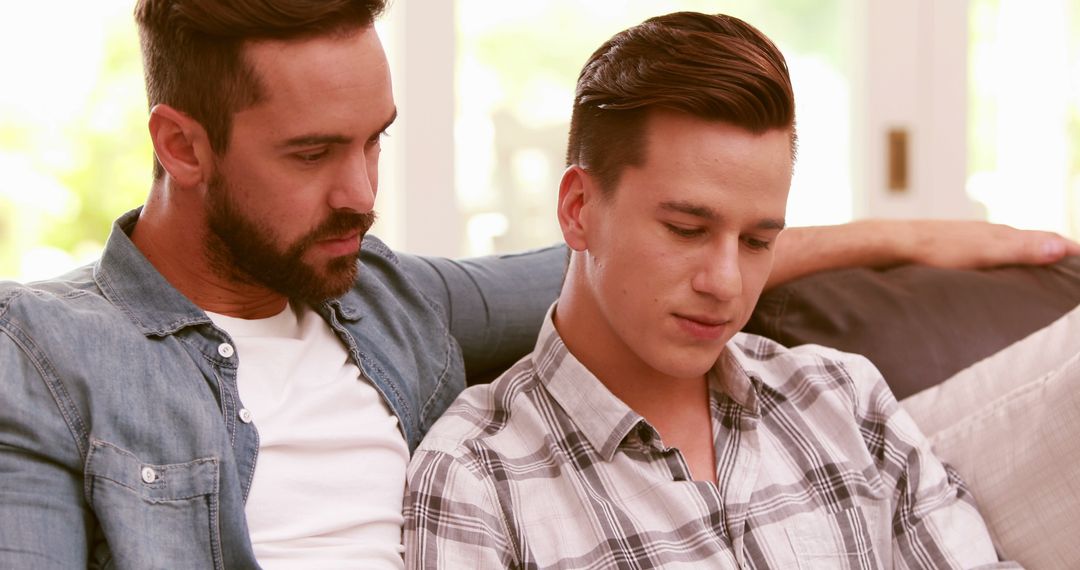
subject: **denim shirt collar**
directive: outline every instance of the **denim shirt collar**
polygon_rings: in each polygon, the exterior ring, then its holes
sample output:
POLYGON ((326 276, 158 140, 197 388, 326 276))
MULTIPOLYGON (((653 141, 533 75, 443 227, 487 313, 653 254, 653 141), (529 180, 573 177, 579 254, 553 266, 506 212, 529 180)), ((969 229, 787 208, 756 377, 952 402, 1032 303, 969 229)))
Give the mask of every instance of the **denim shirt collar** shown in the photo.
MULTIPOLYGON (((169 283, 146 258, 129 237, 136 224, 142 208, 140 207, 126 213, 115 221, 101 257, 93 271, 94 279, 104 295, 127 316, 145 336, 167 336, 193 325, 212 324, 205 312, 169 283)), ((359 296, 351 290, 345 296, 323 302, 319 312, 326 318, 329 312, 346 321, 359 320, 362 314, 359 296)))

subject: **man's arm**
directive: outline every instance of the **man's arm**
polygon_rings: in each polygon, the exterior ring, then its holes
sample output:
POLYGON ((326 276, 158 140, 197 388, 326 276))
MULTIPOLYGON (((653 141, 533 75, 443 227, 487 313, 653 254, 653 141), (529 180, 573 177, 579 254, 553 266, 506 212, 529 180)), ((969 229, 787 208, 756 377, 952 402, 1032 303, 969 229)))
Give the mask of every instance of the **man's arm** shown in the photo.
MULTIPOLYGON (((402 265, 420 289, 441 308, 451 332, 461 346, 470 383, 492 377, 532 350, 544 313, 559 295, 568 250, 562 245, 522 253, 456 260, 399 254, 402 265)), ((1005 226, 975 221, 869 220, 833 226, 790 228, 782 232, 776 243, 774 266, 767 288, 819 271, 861 266, 880 267, 909 263, 946 267, 969 268, 1008 264, 1039 264, 1055 262, 1066 255, 1080 254, 1080 245, 1048 232, 1018 230, 1005 226)))
POLYGON ((867 447, 887 488, 892 490, 892 519, 888 525, 893 534, 892 549, 893 566, 900 569, 1021 568, 1016 563, 999 562, 986 524, 959 475, 933 455, 930 443, 907 413, 899 405, 881 375, 871 363, 861 356, 845 355, 844 366, 853 381, 856 419, 867 447))
POLYGON ((1046 264, 1055 262, 1068 255, 1080 255, 1080 245, 1051 232, 1020 230, 1008 226, 976 221, 913 220, 863 220, 835 226, 795 227, 784 230, 776 241, 774 267, 766 289, 820 271, 853 267, 885 267, 910 263, 932 266, 964 269, 1016 264, 1046 264))
POLYGON ((410 462, 405 506, 404 543, 406 568, 509 568, 518 566, 507 530, 486 483, 457 459, 446 453, 420 450, 410 462))
POLYGON ((461 260, 454 260, 398 254, 403 267, 423 293, 439 305, 452 334, 462 348, 467 372, 471 383, 486 376, 489 380, 532 350, 545 313, 558 296, 562 281, 567 253, 566 247, 560 245, 516 254, 490 256, 461 260))
POLYGON ((33 362, 13 339, 0 328, 0 467, 0 568, 81 568, 87 565, 88 530, 92 516, 85 504, 80 455, 66 423, 33 362))

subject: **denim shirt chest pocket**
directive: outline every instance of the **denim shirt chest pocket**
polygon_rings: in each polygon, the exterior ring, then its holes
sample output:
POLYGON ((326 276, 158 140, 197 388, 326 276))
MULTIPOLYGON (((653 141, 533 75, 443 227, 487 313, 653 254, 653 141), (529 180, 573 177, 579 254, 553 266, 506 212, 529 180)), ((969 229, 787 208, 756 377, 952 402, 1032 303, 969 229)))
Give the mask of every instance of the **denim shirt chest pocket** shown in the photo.
POLYGON ((219 520, 219 461, 215 458, 195 458, 188 462, 163 465, 147 463, 132 453, 101 440, 91 440, 86 462, 85 494, 107 536, 122 536, 126 539, 112 545, 112 560, 105 567, 132 568, 223 568, 219 520))

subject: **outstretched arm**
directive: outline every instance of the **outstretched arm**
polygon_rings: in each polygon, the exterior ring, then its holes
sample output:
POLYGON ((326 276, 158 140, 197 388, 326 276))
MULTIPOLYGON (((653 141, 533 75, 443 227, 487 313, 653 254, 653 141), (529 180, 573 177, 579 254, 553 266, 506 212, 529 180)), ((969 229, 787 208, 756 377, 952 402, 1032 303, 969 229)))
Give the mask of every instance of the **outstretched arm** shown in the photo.
POLYGON ((911 263, 940 267, 975 268, 1014 264, 1044 264, 1056 262, 1066 256, 1080 254, 1080 244, 1051 232, 1020 230, 1004 225, 977 221, 916 220, 865 220, 835 226, 793 227, 782 232, 775 245, 774 267, 766 289, 819 271, 852 267, 883 267, 911 263))
POLYGON ((533 349, 545 312, 558 296, 567 254, 564 246, 552 247, 514 254, 454 260, 398 254, 402 265, 416 286, 443 311, 445 322, 462 349, 470 384, 491 379, 533 349))
MULTIPOLYGON (((1019 230, 1006 226, 974 221, 899 220, 868 220, 833 226, 789 228, 782 232, 776 243, 774 267, 766 289, 819 271, 852 267, 883 267, 911 263, 945 267, 970 268, 1009 264, 1046 264, 1080 252, 1080 245, 1050 232, 1019 230)), ((455 261, 399 254, 402 265, 418 287, 444 311, 445 320, 462 349, 471 383, 489 379, 532 349, 545 311, 558 296, 567 254, 563 245, 528 252, 455 261)))

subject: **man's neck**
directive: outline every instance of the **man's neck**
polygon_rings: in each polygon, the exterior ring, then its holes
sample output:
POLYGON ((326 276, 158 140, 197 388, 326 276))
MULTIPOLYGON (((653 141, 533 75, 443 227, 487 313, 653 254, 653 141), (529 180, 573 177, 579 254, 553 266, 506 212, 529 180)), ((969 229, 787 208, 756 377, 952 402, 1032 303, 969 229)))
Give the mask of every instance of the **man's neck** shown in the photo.
POLYGON ((676 378, 664 376, 648 366, 608 330, 604 330, 603 318, 596 318, 580 299, 568 294, 565 287, 554 316, 555 327, 568 350, 615 396, 640 415, 656 429, 666 446, 678 448, 682 453, 696 480, 715 481, 715 455, 712 437, 711 413, 707 378, 703 376, 692 378, 676 378))
POLYGON ((182 294, 203 310, 240 318, 264 318, 280 313, 288 302, 285 297, 264 287, 238 282, 216 272, 207 258, 203 241, 206 225, 201 216, 185 217, 178 213, 179 208, 165 205, 164 189, 156 188, 151 193, 131 235, 132 242, 163 277, 182 294))
POLYGON ((659 380, 637 377, 634 382, 605 382, 606 387, 653 426, 659 434, 665 446, 679 449, 688 465, 695 480, 716 482, 715 448, 713 439, 710 403, 706 378, 694 379, 659 380))

